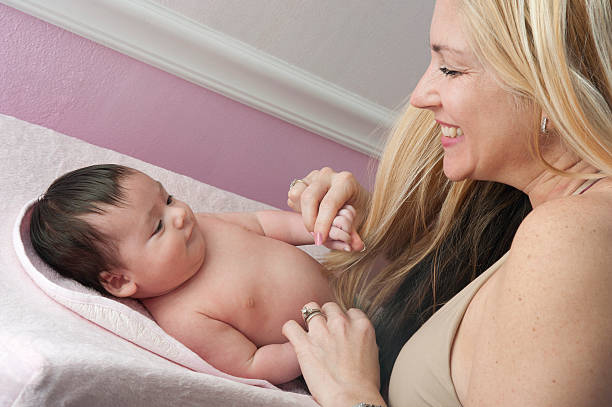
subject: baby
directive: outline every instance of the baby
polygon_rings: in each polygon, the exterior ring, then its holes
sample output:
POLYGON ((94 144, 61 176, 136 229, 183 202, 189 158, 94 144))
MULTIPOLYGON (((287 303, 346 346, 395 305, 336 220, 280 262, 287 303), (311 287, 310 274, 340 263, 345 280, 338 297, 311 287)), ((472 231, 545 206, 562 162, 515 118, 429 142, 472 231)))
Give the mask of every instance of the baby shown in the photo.
MULTIPOLYGON (((30 231, 33 246, 42 259, 62 274, 103 293, 140 300, 163 329, 217 368, 235 376, 264 379, 275 384, 287 382, 299 376, 300 370, 294 350, 281 334, 281 327, 288 320, 302 321, 299 309, 310 300, 322 304, 332 299, 326 272, 318 262, 294 245, 313 244, 313 237, 306 229, 299 214, 282 211, 266 211, 243 213, 193 213, 187 204, 168 194, 162 185, 145 174, 130 168, 110 164, 86 167, 66 174, 56 180, 34 206, 30 231)), ((331 234, 337 240, 328 246, 352 250, 361 249, 352 246, 354 208, 346 207, 339 212, 331 234)))

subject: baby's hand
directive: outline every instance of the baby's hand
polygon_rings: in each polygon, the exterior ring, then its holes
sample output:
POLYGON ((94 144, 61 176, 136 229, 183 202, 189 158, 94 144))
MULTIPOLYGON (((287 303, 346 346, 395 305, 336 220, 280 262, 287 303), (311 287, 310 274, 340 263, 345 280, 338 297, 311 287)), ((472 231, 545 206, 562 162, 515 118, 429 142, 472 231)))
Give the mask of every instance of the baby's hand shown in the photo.
POLYGON ((324 244, 328 248, 333 250, 354 251, 361 251, 365 246, 363 242, 354 227, 353 222, 356 216, 356 211, 352 205, 344 205, 333 220, 328 239, 324 244))

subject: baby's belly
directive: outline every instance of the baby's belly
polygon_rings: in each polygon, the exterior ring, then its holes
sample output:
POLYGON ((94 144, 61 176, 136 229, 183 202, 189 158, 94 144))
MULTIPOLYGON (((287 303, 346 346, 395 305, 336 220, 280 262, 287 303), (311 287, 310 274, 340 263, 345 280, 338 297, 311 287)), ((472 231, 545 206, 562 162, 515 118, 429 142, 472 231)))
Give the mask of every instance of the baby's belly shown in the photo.
POLYGON ((233 315, 227 315, 227 318, 232 320, 232 325, 239 330, 253 342, 259 346, 272 343, 283 343, 287 341, 281 333, 282 325, 287 321, 292 319, 303 325, 301 309, 306 302, 315 301, 320 304, 333 300, 327 276, 319 263, 301 250, 291 246, 277 250, 273 249, 264 256, 257 256, 263 261, 254 261, 251 267, 245 268, 241 280, 236 284, 240 287, 238 301, 234 301, 231 307, 233 315))

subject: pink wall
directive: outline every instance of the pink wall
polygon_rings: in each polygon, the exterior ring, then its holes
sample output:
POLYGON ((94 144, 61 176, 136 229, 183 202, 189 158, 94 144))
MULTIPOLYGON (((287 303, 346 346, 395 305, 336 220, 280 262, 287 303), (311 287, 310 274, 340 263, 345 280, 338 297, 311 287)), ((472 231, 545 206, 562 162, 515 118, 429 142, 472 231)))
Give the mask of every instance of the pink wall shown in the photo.
POLYGON ((4 5, 0 4, 0 112, 53 129, 76 138, 129 155, 247 197, 286 209, 286 194, 290 180, 326 165, 351 171, 365 183, 368 157, 324 138, 227 98, 4 5))

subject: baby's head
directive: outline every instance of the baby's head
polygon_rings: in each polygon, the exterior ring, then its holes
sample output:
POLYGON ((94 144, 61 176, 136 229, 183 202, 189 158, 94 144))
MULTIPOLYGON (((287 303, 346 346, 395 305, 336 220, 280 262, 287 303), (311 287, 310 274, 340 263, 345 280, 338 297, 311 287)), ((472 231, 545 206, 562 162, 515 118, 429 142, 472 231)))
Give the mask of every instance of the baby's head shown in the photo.
POLYGON ((187 205, 167 194, 162 185, 141 172, 127 167, 111 164, 105 164, 82 168, 66 174, 54 181, 42 197, 35 204, 32 211, 30 235, 33 246, 40 257, 62 275, 75 280, 102 293, 109 293, 115 296, 141 298, 156 296, 173 290, 195 274, 202 265, 204 256, 204 240, 194 214, 187 205))
POLYGON ((35 204, 31 214, 30 237, 34 248, 40 257, 62 275, 75 280, 102 293, 107 293, 101 282, 99 275, 102 270, 109 270, 122 267, 117 248, 109 236, 96 228, 84 218, 93 214, 103 214, 105 206, 120 206, 126 196, 120 182, 129 175, 134 173, 134 169, 112 164, 105 164, 82 168, 65 174, 53 182, 42 197, 35 204))

